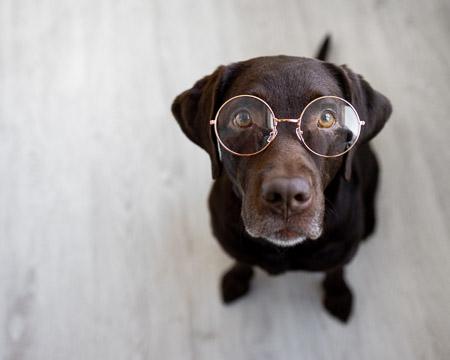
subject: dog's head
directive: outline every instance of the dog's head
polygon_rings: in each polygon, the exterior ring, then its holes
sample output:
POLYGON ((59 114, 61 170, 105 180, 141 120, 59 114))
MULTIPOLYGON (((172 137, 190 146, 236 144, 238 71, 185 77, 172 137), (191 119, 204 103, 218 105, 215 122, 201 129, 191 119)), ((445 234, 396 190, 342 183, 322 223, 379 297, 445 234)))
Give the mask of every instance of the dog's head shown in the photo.
POLYGON ((352 159, 359 146, 366 143, 380 131, 391 113, 391 106, 386 97, 372 89, 368 83, 345 66, 336 66, 329 63, 311 59, 279 56, 258 58, 218 68, 214 73, 198 81, 194 86, 177 97, 172 106, 172 112, 186 135, 194 142, 208 152, 211 158, 213 178, 229 176, 236 194, 242 201, 241 215, 247 232, 253 237, 266 239, 271 242, 283 246, 294 245, 306 239, 317 239, 322 234, 325 205, 324 190, 336 176, 344 176, 348 181, 351 177, 352 159), (253 156, 245 157, 234 155, 219 146, 210 122, 222 104, 232 97, 245 94, 256 96, 269 104, 277 118, 292 119, 297 118, 308 103, 322 96, 335 96, 345 99, 353 105, 364 122, 359 139, 351 151, 340 157, 326 158, 318 156, 306 149, 296 134, 296 124, 287 122, 277 124, 278 134, 272 143, 263 151, 253 156))

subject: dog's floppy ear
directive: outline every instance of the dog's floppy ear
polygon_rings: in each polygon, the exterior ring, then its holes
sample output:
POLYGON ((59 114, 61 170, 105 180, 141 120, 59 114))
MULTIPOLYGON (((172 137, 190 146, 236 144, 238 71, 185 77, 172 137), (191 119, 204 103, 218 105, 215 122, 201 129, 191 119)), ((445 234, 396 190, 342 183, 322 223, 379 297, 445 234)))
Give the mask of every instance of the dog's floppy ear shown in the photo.
POLYGON ((184 133, 188 138, 206 151, 210 156, 212 168, 212 175, 213 179, 218 178, 221 172, 221 164, 218 153, 216 141, 210 121, 214 116, 219 89, 223 87, 222 80, 226 66, 221 66, 212 74, 203 78, 195 83, 193 87, 177 96, 172 105, 172 112, 184 133))
POLYGON ((358 112, 361 120, 365 122, 365 125, 361 127, 361 131, 359 139, 355 146, 346 156, 344 174, 346 180, 349 181, 351 177, 352 167, 352 160, 358 148, 366 143, 380 132, 387 121, 392 111, 392 107, 390 101, 383 95, 372 88, 369 83, 360 76, 356 74, 344 65, 340 67, 343 73, 346 84, 343 86, 347 88, 346 95, 350 98, 349 100, 358 112))

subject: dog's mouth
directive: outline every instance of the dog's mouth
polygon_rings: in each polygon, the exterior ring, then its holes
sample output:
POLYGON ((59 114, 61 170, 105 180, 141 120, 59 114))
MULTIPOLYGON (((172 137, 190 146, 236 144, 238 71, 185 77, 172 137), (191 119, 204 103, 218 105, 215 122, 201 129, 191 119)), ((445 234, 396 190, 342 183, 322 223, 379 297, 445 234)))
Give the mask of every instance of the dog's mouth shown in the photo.
POLYGON ((246 231, 251 237, 262 239, 269 243, 283 247, 290 247, 302 243, 308 239, 315 240, 322 236, 325 199, 320 179, 311 172, 304 171, 302 175, 270 177, 266 174, 261 177, 261 181, 251 183, 247 186, 246 191, 242 191, 242 205, 241 214, 246 231))
POLYGON ((305 214, 300 214, 286 219, 279 215, 276 215, 267 211, 254 211, 254 208, 248 209, 244 207, 242 213, 245 229, 253 238, 261 238, 272 244, 283 247, 291 247, 302 243, 308 239, 314 240, 319 238, 322 234, 323 228, 322 222, 323 218, 322 206, 305 214))
POLYGON ((246 231, 253 237, 258 238, 262 238, 268 242, 281 247, 291 247, 300 244, 309 239, 314 240, 319 238, 322 233, 322 228, 320 220, 320 217, 312 217, 314 218, 309 218, 306 224, 294 224, 291 222, 279 222, 274 219, 267 218, 261 219, 262 221, 250 224, 246 224, 246 231))

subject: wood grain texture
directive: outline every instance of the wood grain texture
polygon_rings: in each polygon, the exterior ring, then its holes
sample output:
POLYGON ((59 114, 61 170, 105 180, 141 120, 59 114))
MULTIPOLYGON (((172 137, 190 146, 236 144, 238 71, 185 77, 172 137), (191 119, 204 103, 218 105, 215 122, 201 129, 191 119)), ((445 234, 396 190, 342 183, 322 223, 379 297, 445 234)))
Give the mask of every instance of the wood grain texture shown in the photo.
POLYGON ((450 4, 447 0, 279 1, 135 0, 95 1, 43 0, 1 0, 0 5, 0 360, 152 359, 448 359, 450 355, 450 240, 450 150, 449 146, 450 60, 450 4), (320 274, 291 273, 274 279, 258 271, 251 295, 227 308, 219 302, 218 283, 221 273, 232 263, 215 242, 210 231, 206 200, 211 181, 207 155, 184 137, 169 112, 172 99, 218 65, 258 56, 282 54, 312 56, 325 32, 333 34, 332 62, 347 64, 390 98, 395 109, 391 120, 375 142, 383 170, 378 206, 379 216, 377 232, 363 247, 348 269, 348 277, 357 297, 353 317, 347 326, 340 325, 323 311, 320 301, 320 274))

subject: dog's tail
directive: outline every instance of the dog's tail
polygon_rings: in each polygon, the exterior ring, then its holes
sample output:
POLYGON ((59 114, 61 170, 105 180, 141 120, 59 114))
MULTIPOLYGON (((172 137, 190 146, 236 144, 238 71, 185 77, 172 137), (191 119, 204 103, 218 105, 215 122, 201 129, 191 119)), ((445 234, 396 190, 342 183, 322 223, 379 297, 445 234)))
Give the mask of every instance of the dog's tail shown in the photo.
POLYGON ((315 58, 319 60, 326 61, 328 57, 329 48, 330 48, 331 39, 331 35, 327 34, 321 45, 321 46, 315 58))

